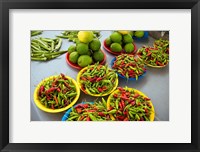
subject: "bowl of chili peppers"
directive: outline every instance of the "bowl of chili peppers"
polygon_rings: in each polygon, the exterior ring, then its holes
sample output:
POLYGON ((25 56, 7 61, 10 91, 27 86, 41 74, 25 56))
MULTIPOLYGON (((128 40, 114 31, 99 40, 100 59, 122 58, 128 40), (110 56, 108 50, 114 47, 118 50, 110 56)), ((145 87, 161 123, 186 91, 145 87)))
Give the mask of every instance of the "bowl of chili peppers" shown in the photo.
POLYGON ((155 68, 162 68, 168 65, 169 61, 169 54, 168 54, 161 49, 153 47, 147 46, 143 46, 142 48, 138 49, 137 54, 138 58, 146 64, 147 66, 155 68))
POLYGON ((116 111, 116 113, 112 115, 116 121, 154 121, 155 115, 155 113, 153 105, 150 98, 149 98, 143 93, 133 88, 123 87, 125 88, 119 87, 113 92, 113 93, 109 95, 107 102, 107 108, 108 110, 112 110, 115 109, 116 111))
POLYGON ((34 92, 34 101, 37 107, 42 110, 49 113, 58 113, 66 110, 73 106, 77 101, 80 95, 80 90, 75 80, 61 73, 60 75, 52 76, 46 78, 39 83, 36 88, 34 92))
POLYGON ((118 76, 115 72, 115 71, 107 67, 109 66, 105 65, 101 65, 97 63, 94 65, 90 65, 80 70, 77 76, 77 81, 78 85, 83 92, 92 96, 96 96, 96 97, 109 95, 111 93, 117 88, 118 84, 118 76))
MULTIPOLYGON (((79 70, 83 68, 83 67, 80 66, 76 63, 72 63, 69 59, 70 54, 67 52, 66 55, 66 60, 67 64, 74 68, 79 70)), ((105 52, 101 50, 101 51, 104 55, 104 57, 102 61, 101 60, 100 64, 103 64, 101 65, 105 64, 106 60, 106 56, 105 52)))
POLYGON ((146 73, 146 69, 144 63, 140 60, 134 57, 134 55, 127 54, 123 54, 113 58, 111 61, 111 67, 117 71, 119 77, 129 80, 138 80, 144 77, 146 73))
POLYGON ((108 111, 107 108, 107 103, 102 97, 102 101, 86 102, 84 102, 77 104, 71 108, 66 112, 62 118, 62 121, 111 121, 114 119, 111 116, 112 113, 115 113, 115 111, 108 111))
POLYGON ((106 45, 106 40, 104 40, 103 45, 104 49, 108 52, 115 55, 126 54, 135 54, 137 51, 137 47, 135 43, 133 43, 134 46, 134 50, 130 53, 125 52, 125 51, 123 48, 121 52, 113 52, 110 48, 110 47, 106 45))

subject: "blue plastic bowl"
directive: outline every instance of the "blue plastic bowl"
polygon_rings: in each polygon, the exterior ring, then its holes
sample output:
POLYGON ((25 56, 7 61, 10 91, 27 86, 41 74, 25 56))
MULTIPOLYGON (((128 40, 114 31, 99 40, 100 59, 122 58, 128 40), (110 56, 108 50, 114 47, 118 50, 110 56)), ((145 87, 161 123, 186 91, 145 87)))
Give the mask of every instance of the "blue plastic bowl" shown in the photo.
MULTIPOLYGON (((128 78, 128 79, 124 76, 120 75, 122 74, 117 73, 119 77, 124 78, 122 79, 130 80, 137 81, 136 78, 128 78)), ((111 61, 111 68, 113 66, 116 59, 116 57, 114 57, 111 61)), ((143 74, 138 77, 138 81, 139 80, 145 76, 146 74, 146 70, 143 74)))
MULTIPOLYGON (((72 112, 72 108, 68 109, 62 118, 61 121, 66 121, 69 118, 70 114, 72 112)), ((74 109, 77 106, 81 104, 85 104, 86 102, 82 102, 82 103, 80 103, 73 106, 74 109)), ((94 104, 94 102, 89 102, 89 103, 94 104)), ((88 102, 87 102, 88 103, 88 102)))
POLYGON ((133 39, 136 40, 143 40, 148 38, 148 32, 146 31, 144 31, 144 36, 140 38, 133 36, 133 39))

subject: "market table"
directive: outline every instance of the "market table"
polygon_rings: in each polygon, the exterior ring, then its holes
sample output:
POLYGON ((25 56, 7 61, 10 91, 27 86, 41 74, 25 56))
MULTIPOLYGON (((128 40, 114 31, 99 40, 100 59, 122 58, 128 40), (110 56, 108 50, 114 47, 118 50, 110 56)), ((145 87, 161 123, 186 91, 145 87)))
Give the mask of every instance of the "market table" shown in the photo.
MULTIPOLYGON (((119 77, 119 86, 123 86, 121 87, 127 86, 141 91, 148 96, 151 100, 154 106, 156 114, 155 121, 169 121, 169 64, 164 68, 159 68, 159 69, 147 67, 147 71, 145 77, 137 81, 128 81, 119 77)), ((43 62, 35 61, 31 61, 31 83, 30 81, 31 89, 30 95, 31 105, 31 121, 60 121, 65 112, 58 113, 54 114, 45 112, 41 110, 36 106, 34 102, 33 95, 35 88, 39 82, 43 80, 43 79, 52 75, 58 75, 61 73, 65 74, 71 77, 76 80, 76 75, 80 71, 69 66, 66 62, 66 54, 64 54, 59 57, 55 59, 49 61, 43 62)), ((134 41, 138 49, 144 45, 148 45, 152 46, 155 39, 148 37, 148 39, 134 41)), ((47 38, 55 38, 56 35, 60 35, 62 31, 43 31, 43 33, 39 36, 47 38)), ((85 94, 81 91, 80 97, 77 103, 84 101, 94 101, 98 97, 93 97, 85 94)), ((66 50, 74 42, 70 42, 66 39, 63 39, 63 44, 62 42, 61 50, 66 50)), ((104 50, 103 46, 101 46, 106 55, 106 62, 110 68, 110 63, 114 56, 104 50)), ((111 31, 101 31, 101 35, 100 40, 102 43, 111 33, 111 31)), ((105 99, 109 96, 106 96, 105 99)))

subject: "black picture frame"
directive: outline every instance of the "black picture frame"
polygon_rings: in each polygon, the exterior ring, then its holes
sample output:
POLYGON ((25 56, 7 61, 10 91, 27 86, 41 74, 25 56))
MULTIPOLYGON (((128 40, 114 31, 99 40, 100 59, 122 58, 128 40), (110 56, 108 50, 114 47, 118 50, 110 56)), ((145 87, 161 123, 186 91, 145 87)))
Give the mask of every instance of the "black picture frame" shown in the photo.
POLYGON ((200 93, 198 95, 198 90, 200 86, 199 75, 200 69, 199 71, 200 57, 199 51, 200 45, 200 4, 199 0, 129 0, 95 0, 97 1, 87 0, 82 1, 80 0, 58 0, 56 1, 50 0, 0 0, 0 34, 0 63, 0 111, 0 150, 5 152, 8 151, 14 152, 15 151, 21 152, 22 151, 42 151, 40 152, 49 151, 97 151, 101 152, 110 151, 139 151, 143 152, 150 151, 174 151, 179 152, 183 151, 188 152, 195 152, 200 151, 200 105, 199 101, 200 93), (191 81, 191 109, 191 121, 192 119, 191 126, 191 143, 186 144, 182 143, 177 143, 147 144, 143 143, 137 144, 131 144, 125 143, 121 144, 107 143, 97 143, 93 144, 89 143, 85 144, 71 143, 62 144, 60 143, 50 144, 44 143, 40 144, 34 143, 35 144, 25 143, 9 143, 9 88, 12 84, 9 83, 9 9, 191 9, 191 50, 192 58, 191 63, 192 67, 191 76, 192 80, 191 81))

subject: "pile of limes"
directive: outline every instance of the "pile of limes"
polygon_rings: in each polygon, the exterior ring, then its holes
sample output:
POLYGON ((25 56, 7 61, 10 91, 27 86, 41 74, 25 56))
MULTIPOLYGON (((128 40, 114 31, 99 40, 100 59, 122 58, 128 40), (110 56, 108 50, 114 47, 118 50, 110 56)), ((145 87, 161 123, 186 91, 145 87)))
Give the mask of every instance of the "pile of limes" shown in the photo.
POLYGON ((106 37, 105 43, 107 47, 110 47, 111 51, 116 52, 121 52, 123 50, 127 53, 132 53, 134 50, 134 46, 133 42, 132 33, 129 31, 117 31, 113 32, 107 39, 106 37))
POLYGON ((93 63, 97 62, 101 62, 104 58, 104 53, 100 50, 101 46, 101 41, 100 43, 99 39, 93 37, 93 32, 91 31, 79 31, 78 36, 78 40, 76 43, 76 45, 71 45, 68 49, 69 57, 69 61, 73 63, 77 64, 81 67, 85 67, 93 63))

